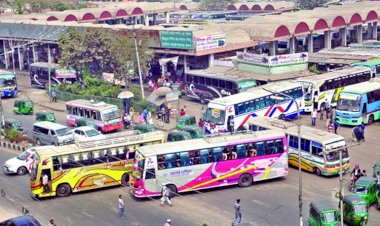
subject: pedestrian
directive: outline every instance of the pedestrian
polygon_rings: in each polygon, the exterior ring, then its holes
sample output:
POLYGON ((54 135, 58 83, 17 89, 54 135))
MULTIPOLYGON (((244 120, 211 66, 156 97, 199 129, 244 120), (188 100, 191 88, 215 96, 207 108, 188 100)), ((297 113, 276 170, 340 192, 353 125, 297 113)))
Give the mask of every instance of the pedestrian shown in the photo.
POLYGON ((48 226, 57 226, 57 225, 54 220, 55 219, 50 219, 48 226))
POLYGON ((42 177, 42 181, 44 192, 45 193, 49 193, 50 191, 49 182, 49 178, 47 174, 45 172, 42 177))
MULTIPOLYGON (((328 126, 327 125, 328 132, 333 133, 334 126, 333 123, 330 122, 328 126)), ((328 118, 328 120, 329 120, 329 119, 328 118)))
POLYGON ((147 118, 148 112, 146 108, 144 108, 143 113, 143 117, 146 124, 147 122, 147 118))
POLYGON ((151 79, 150 79, 148 83, 148 85, 149 89, 153 90, 153 83, 151 79))
POLYGON ((228 121, 229 131, 229 132, 233 132, 234 130, 234 117, 232 116, 230 116, 228 121))
POLYGON ((325 102, 325 106, 326 116, 330 111, 330 104, 328 100, 327 99, 326 97, 325 102))
POLYGON ((170 192, 171 192, 169 188, 166 185, 162 184, 162 188, 161 193, 162 193, 161 204, 159 205, 163 206, 166 202, 167 203, 171 206, 172 204, 170 198, 170 192))
MULTIPOLYGON (((320 112, 320 120, 323 120, 323 117, 325 112, 322 110, 320 112)), ((326 117, 327 117, 327 116, 326 115, 326 117)))
POLYGON ((312 126, 315 126, 316 124, 317 110, 315 109, 314 108, 311 114, 312 119, 311 117, 312 120, 312 126))
POLYGON ((365 142, 365 130, 366 126, 365 126, 364 122, 362 122, 360 127, 362 134, 363 138, 363 142, 365 142))
POLYGON ((171 226, 171 220, 169 219, 167 219, 165 224, 163 225, 166 226, 171 226))
POLYGON ((202 118, 200 118, 198 124, 198 125, 202 130, 204 127, 204 122, 202 118))
POLYGON ((125 210, 124 202, 122 198, 122 195, 119 195, 118 203, 119 211, 119 216, 120 218, 124 218, 124 214, 125 210))
POLYGON ((55 89, 52 89, 51 94, 51 102, 57 102, 56 96, 56 92, 55 89))
POLYGON ((149 111, 147 116, 147 120, 149 125, 153 125, 154 123, 153 124, 153 119, 151 111, 149 111))
POLYGON ((142 124, 146 121, 145 120, 142 113, 140 112, 139 111, 138 121, 141 125, 142 124))
POLYGON ((242 216, 240 206, 241 208, 240 203, 240 199, 237 199, 235 204, 234 205, 234 211, 235 211, 233 219, 232 225, 239 224, 241 223, 241 220, 242 216))
POLYGON ((186 115, 185 110, 182 108, 180 112, 180 116, 182 116, 182 117, 186 115))
POLYGON ((339 123, 335 117, 334 124, 334 133, 337 134, 338 126, 339 128, 339 123))

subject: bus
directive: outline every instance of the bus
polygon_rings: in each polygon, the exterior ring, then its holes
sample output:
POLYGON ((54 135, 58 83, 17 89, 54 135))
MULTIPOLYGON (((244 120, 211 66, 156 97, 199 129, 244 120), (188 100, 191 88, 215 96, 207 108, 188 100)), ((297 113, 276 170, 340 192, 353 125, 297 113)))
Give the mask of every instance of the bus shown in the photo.
POLYGON ((345 87, 367 81, 371 79, 371 73, 369 68, 363 67, 350 67, 346 68, 342 68, 326 73, 297 79, 297 82, 303 84, 305 91, 304 99, 305 107, 305 112, 312 112, 313 108, 318 110, 324 110, 327 103, 332 107, 335 107, 340 93, 345 87))
POLYGON ((94 124, 95 124, 95 128, 104 133, 115 131, 121 129, 123 125, 121 117, 119 110, 116 105, 107 104, 103 102, 97 102, 81 99, 66 102, 66 108, 67 124, 71 126, 76 126, 76 120, 80 118, 85 118, 93 120, 94 124))
POLYGON ((205 116, 205 126, 208 131, 223 132, 229 130, 230 120, 234 120, 234 129, 240 130, 248 127, 247 122, 249 118, 259 116, 293 118, 297 116, 297 107, 293 100, 291 99, 276 100, 272 99, 273 93, 269 92, 270 91, 282 93, 292 97, 297 102, 301 115, 303 112, 303 93, 302 84, 290 81, 280 81, 252 88, 245 92, 226 97, 216 99, 209 102, 205 116))
POLYGON ((254 182, 287 176, 288 172, 288 164, 286 138, 284 133, 279 131, 264 131, 227 134, 219 134, 200 139, 175 142, 138 147, 135 156, 135 164, 130 182, 131 186, 131 191, 134 196, 140 198, 161 195, 161 187, 164 183, 174 194, 179 193, 197 190, 238 184, 241 188, 249 186, 254 182))
POLYGON ((199 100, 203 104, 214 99, 226 96, 230 96, 237 93, 243 92, 250 88, 255 87, 259 84, 256 80, 243 75, 220 73, 215 72, 208 70, 193 70, 189 71, 185 74, 185 93, 188 97, 199 100))
POLYGON ((71 84, 75 82, 77 78, 77 76, 75 72, 75 70, 71 69, 67 70, 67 69, 60 68, 58 64, 53 63, 39 62, 35 62, 37 63, 32 63, 30 66, 30 74, 31 86, 34 87, 41 88, 45 88, 46 85, 49 84, 49 67, 50 69, 50 73, 51 83, 52 85, 56 85, 60 84, 64 81, 69 84, 71 84))
POLYGON ((1 93, 1 97, 16 97, 18 92, 18 88, 17 84, 16 75, 13 73, 8 71, 2 70, 0 70, 0 79, 1 93))
MULTIPOLYGON (((343 173, 347 173, 349 171, 350 167, 349 155, 346 146, 345 138, 342 136, 306 126, 301 126, 301 168, 307 171, 316 173, 318 175, 330 176, 339 174, 340 166, 339 152, 342 151, 342 167, 343 173)), ((283 132, 286 134, 287 140, 289 164, 298 168, 298 125, 282 120, 265 117, 256 117, 250 119, 249 122, 250 129, 254 131, 269 130, 275 130, 283 132)))
POLYGON ((380 76, 380 59, 375 59, 377 60, 368 60, 364 62, 359 62, 351 64, 354 66, 359 66, 366 67, 370 68, 371 72, 371 76, 372 78, 380 76))
POLYGON ((36 197, 46 197, 57 196, 61 197, 68 196, 73 192, 83 191, 117 185, 129 185, 129 180, 134 161, 135 148, 142 146, 156 144, 164 142, 164 133, 160 131, 139 134, 134 131, 109 135, 105 138, 97 141, 90 141, 82 142, 77 140, 76 144, 38 149, 35 154, 30 177, 30 186, 32 195, 36 197), (48 178, 48 187, 42 185, 42 178, 46 174, 48 178))
POLYGON ((341 92, 339 97, 336 112, 336 116, 339 124, 355 126, 356 125, 360 125, 362 122, 367 124, 371 124, 376 121, 380 119, 380 78, 375 78, 375 79, 359 84, 354 85, 346 88, 341 92))

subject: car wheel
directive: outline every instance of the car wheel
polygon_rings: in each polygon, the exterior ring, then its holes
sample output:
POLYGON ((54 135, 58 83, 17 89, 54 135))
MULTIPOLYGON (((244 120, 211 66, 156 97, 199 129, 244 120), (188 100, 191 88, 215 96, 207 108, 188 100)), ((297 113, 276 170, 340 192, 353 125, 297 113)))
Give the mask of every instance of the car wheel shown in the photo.
POLYGON ((40 139, 37 138, 36 141, 37 144, 41 146, 41 142, 40 139))
POLYGON ((247 187, 252 185, 253 181, 253 179, 251 175, 249 174, 244 174, 239 177, 239 181, 238 183, 240 187, 247 187))
POLYGON ((56 195, 57 193, 57 196, 61 197, 65 197, 70 195, 71 191, 71 189, 69 185, 67 184, 60 184, 57 188, 56 195))
POLYGON ((24 175, 28 172, 27 171, 26 167, 19 167, 17 170, 17 174, 20 175, 24 175))

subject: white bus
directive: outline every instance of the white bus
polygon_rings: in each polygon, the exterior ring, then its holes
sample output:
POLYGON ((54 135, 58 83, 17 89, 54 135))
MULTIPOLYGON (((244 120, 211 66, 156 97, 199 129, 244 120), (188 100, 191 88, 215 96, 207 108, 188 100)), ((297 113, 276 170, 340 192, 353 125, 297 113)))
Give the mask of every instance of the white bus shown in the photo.
POLYGON ((310 112, 314 109, 320 110, 324 110, 327 102, 330 106, 334 107, 336 106, 339 94, 344 88, 350 85, 361 83, 367 81, 371 79, 371 72, 369 68, 363 67, 351 67, 347 68, 337 69, 336 70, 326 73, 297 79, 297 82, 303 84, 305 91, 304 100, 305 108, 305 112, 310 112))
POLYGON ((282 116, 288 118, 294 118, 297 114, 297 107, 293 100, 287 99, 280 101, 271 98, 274 94, 266 90, 269 90, 275 92, 283 93, 295 99, 300 107, 300 113, 303 113, 303 95, 302 84, 289 81, 281 81, 260 86, 249 89, 245 92, 226 97, 215 99, 209 102, 205 118, 205 122, 206 130, 218 132, 225 132, 233 128, 229 128, 230 120, 234 120, 233 122, 235 129, 241 130, 239 129, 248 128, 246 124, 249 118, 259 116, 278 117, 282 116))
MULTIPOLYGON (((335 175, 339 173, 340 164, 339 159, 339 151, 342 150, 343 162, 342 167, 344 173, 348 172, 350 167, 348 151, 347 152, 345 138, 342 136, 306 126, 301 126, 301 165, 303 170, 326 176, 335 175)), ((298 167, 298 128, 296 124, 291 123, 281 120, 265 117, 256 117, 249 120, 250 129, 254 131, 268 130, 278 130, 286 133, 287 139, 289 150, 288 149, 289 160, 289 164, 298 167)))

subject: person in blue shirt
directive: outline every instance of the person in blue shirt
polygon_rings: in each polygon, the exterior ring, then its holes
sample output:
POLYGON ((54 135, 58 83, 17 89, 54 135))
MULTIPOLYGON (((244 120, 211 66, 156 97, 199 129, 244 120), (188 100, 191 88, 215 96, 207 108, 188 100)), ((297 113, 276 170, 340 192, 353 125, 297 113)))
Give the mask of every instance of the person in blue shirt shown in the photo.
POLYGON ((146 124, 148 123, 147 118, 148 112, 146 108, 144 108, 143 113, 143 117, 146 124))
POLYGON ((364 122, 362 122, 360 127, 362 134, 363 138, 363 142, 365 142, 365 130, 366 126, 365 126, 364 122))
POLYGON ((339 128, 339 123, 335 117, 334 124, 334 133, 337 134, 338 126, 339 128))

